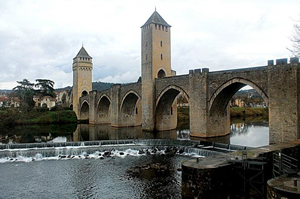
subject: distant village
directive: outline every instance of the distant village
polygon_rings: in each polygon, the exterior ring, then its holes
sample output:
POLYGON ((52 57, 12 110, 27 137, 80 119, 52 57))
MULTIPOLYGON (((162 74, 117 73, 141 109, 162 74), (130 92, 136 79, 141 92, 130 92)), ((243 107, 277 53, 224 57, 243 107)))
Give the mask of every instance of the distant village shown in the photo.
MULTIPOLYGON (((52 107, 58 106, 69 107, 71 103, 71 97, 70 99, 71 94, 71 90, 63 90, 59 92, 55 91, 56 97, 54 98, 50 96, 41 96, 37 95, 33 96, 33 100, 35 103, 35 107, 46 107, 49 109, 54 108, 52 107)), ((10 97, 11 91, 1 91, 0 94, 0 107, 2 108, 15 107, 20 107, 21 101, 18 97, 10 97)))
MULTIPOLYGON (((33 96, 33 100, 35 103, 35 107, 44 107, 49 109, 50 111, 53 107, 57 106, 66 107, 71 107, 72 103, 72 88, 71 86, 59 89, 55 89, 55 91, 56 97, 54 98, 50 96, 46 96, 36 95, 33 96)), ((20 107, 21 103, 21 100, 17 97, 11 96, 12 90, 0 90, 0 108, 19 107, 20 107)), ((97 82, 93 82, 93 90, 101 91, 104 90, 109 89, 113 84, 114 83, 97 82)))

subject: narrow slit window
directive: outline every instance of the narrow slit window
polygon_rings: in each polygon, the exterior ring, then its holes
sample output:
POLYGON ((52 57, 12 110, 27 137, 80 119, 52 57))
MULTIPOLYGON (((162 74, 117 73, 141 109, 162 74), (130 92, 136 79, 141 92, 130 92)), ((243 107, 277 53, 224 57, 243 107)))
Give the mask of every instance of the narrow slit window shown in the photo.
POLYGON ((163 60, 163 54, 161 54, 161 60, 163 60))
POLYGON ((164 42, 160 41, 160 45, 162 48, 162 43, 164 42))

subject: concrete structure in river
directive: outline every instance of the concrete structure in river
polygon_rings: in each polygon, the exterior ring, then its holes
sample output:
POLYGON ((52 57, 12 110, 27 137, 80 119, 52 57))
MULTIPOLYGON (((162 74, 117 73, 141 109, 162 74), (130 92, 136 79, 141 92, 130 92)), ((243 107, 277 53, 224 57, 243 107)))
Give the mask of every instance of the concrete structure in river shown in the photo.
POLYGON ((92 59, 83 47, 74 59, 73 70, 73 108, 79 120, 88 120, 92 124, 110 123, 114 127, 141 126, 145 130, 168 130, 175 129, 177 125, 177 102, 176 97, 180 94, 186 96, 190 109, 190 130, 191 136, 202 137, 212 137, 230 134, 230 126, 229 101, 238 90, 247 85, 251 86, 261 95, 269 109, 270 143, 284 142, 299 139, 300 135, 299 125, 300 121, 300 85, 299 81, 300 73, 299 58, 286 59, 270 60, 266 66, 211 72, 206 68, 190 70, 189 74, 177 76, 171 69, 171 50, 170 25, 155 11, 141 28, 142 36, 142 55, 141 62, 142 72, 141 81, 130 84, 117 84, 108 90, 100 92, 92 91, 92 59))

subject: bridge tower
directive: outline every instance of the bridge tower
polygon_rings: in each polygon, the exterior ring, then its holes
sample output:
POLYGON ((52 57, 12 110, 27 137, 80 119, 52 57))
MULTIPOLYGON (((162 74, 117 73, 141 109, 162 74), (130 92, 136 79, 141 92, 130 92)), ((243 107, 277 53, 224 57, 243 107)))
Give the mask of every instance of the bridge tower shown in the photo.
POLYGON ((155 10, 154 12, 146 22, 141 28, 142 35, 141 46, 141 57, 142 85, 142 126, 144 130, 152 131, 155 127, 155 79, 164 77, 171 76, 171 53, 170 30, 171 26, 161 17, 159 13, 155 10))
POLYGON ((80 97, 88 95, 89 92, 92 91, 92 68, 93 70, 92 58, 87 52, 83 46, 82 47, 74 59, 73 57, 73 105, 73 109, 79 119, 86 119, 84 118, 80 118, 80 115, 78 115, 80 107, 79 106, 79 99, 80 97))

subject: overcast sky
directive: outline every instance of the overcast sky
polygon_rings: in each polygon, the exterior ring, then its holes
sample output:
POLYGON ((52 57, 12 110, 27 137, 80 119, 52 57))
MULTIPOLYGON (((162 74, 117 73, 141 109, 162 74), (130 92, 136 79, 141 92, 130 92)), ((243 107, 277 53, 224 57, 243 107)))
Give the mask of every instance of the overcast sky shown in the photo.
POLYGON ((141 32, 140 28, 156 9, 160 14, 171 26, 171 44, 172 68, 179 74, 188 74, 189 69, 208 68, 213 71, 266 65, 269 59, 287 58, 292 55, 286 48, 291 46, 290 37, 293 32, 293 25, 299 18, 300 0, 206 0, 82 0, 0 0, 0 89, 11 89, 17 85, 16 81, 26 78, 33 82, 38 78, 52 79, 55 83, 55 88, 59 88, 72 85, 72 66, 73 60, 83 44, 88 53, 93 57, 93 81, 98 81, 118 83, 133 82, 137 81, 141 73, 141 32))

